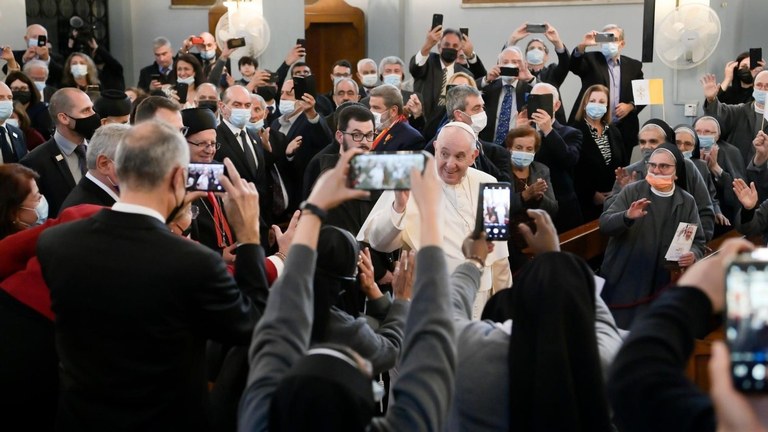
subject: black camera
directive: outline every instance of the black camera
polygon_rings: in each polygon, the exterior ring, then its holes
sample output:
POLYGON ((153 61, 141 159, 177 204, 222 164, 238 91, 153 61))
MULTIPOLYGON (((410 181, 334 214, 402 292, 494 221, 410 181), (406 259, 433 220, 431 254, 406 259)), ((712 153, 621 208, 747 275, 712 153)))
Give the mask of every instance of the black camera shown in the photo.
POLYGON ((75 15, 69 21, 71 29, 71 34, 70 38, 74 41, 73 50, 82 52, 89 51, 87 48, 91 39, 95 39, 95 31, 96 27, 93 25, 88 23, 80 17, 75 15))

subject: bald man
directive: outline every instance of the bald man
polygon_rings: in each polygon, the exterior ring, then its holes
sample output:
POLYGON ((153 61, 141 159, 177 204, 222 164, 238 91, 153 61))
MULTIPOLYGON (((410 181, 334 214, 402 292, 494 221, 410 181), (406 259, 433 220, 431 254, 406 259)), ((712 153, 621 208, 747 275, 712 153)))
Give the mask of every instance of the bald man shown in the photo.
MULTIPOLYGON (((474 230, 478 204, 480 183, 496 183, 495 177, 470 167, 479 154, 475 144, 475 134, 470 126, 461 122, 452 122, 444 125, 434 143, 436 166, 442 185, 443 197, 440 212, 442 219, 434 222, 444 227, 443 246, 450 271, 466 261, 462 249, 463 240, 474 230)), ((387 191, 382 194, 358 233, 357 240, 369 243, 374 250, 385 252, 391 252, 404 247, 415 250, 420 249, 419 236, 420 228, 418 206, 410 198, 410 191, 387 191)), ((508 260, 508 248, 504 242, 499 242, 487 257, 479 291, 473 309, 472 318, 478 318, 492 292, 511 287, 512 278, 508 260)), ((519 202, 511 203, 510 210, 521 207, 519 202)), ((510 196, 520 198, 516 193, 510 196)))
MULTIPOLYGON (((191 35, 183 41, 179 52, 192 54, 199 59, 203 67, 204 76, 208 77, 212 69, 216 64, 219 59, 215 37, 210 32, 203 32, 198 35, 204 42, 201 44, 194 44, 192 40, 195 36, 191 35)), ((231 67, 229 59, 222 58, 223 64, 231 74, 231 67)), ((216 79, 220 78, 217 75, 216 79)))
POLYGON ((55 125, 55 133, 51 139, 37 147, 19 162, 36 171, 40 176, 38 183, 40 191, 46 198, 49 204, 49 217, 56 217, 63 202, 75 186, 80 181, 87 171, 86 155, 87 143, 101 124, 99 115, 94 111, 92 102, 88 95, 76 88, 64 88, 56 92, 51 99, 49 109, 55 125))
MULTIPOLYGON (((48 38, 48 33, 46 28, 38 24, 34 24, 27 27, 24 38, 26 50, 14 50, 13 54, 16 61, 22 68, 26 62, 37 59, 48 63, 49 74, 45 84, 55 87, 58 87, 61 81, 64 61, 63 57, 51 51, 51 45, 48 40, 44 46, 39 46, 38 42, 41 36, 48 38)), ((3 72, 8 73, 7 65, 3 65, 3 72)))
POLYGON ((9 87, 4 83, 0 81, 0 164, 17 162, 27 154, 27 150, 25 138, 21 130, 14 126, 6 122, 13 112, 13 106, 12 93, 9 87))
POLYGON ((768 71, 762 71, 755 77, 753 94, 755 100, 751 102, 733 105, 723 104, 717 98, 717 93, 719 86, 714 75, 710 74, 704 76, 701 81, 705 98, 704 113, 714 117, 719 121, 721 129, 721 136, 728 142, 736 146, 741 152, 748 170, 752 169, 755 152, 752 142, 764 125, 762 120, 765 107, 766 95, 768 91, 768 71))
POLYGON ((218 118, 219 93, 217 87, 210 83, 204 83, 197 87, 196 91, 195 102, 198 108, 208 108, 214 113, 217 119, 217 125, 219 121, 218 118))

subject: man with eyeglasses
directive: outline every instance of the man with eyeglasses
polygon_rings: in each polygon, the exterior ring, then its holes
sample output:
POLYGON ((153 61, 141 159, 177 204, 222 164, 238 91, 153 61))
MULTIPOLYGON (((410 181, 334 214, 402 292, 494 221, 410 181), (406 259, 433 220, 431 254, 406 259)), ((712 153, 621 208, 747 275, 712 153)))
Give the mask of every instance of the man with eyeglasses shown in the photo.
MULTIPOLYGON (((335 62, 331 70, 330 78, 332 82, 331 91, 317 97, 317 109, 323 116, 327 116, 333 113, 339 104, 336 97, 337 86, 343 79, 352 79, 352 66, 348 60, 343 59, 335 62)), ((357 93, 359 100, 359 89, 355 85, 357 93)))
MULTIPOLYGON (((651 119, 641 128, 637 138, 643 158, 629 166, 616 169, 616 180, 610 196, 605 200, 604 209, 608 209, 621 191, 628 185, 641 180, 645 178, 648 172, 648 167, 646 163, 649 159, 651 154, 661 145, 666 142, 670 142, 667 138, 666 132, 660 124, 668 127, 663 121, 656 119, 651 119)), ((685 184, 682 188, 694 197, 699 211, 699 217, 701 221, 701 226, 707 241, 711 239, 714 233, 715 213, 708 187, 698 170, 691 160, 685 158, 677 175, 683 179, 685 184)))
POLYGON ((370 109, 374 116, 377 135, 371 146, 371 150, 378 152, 404 151, 411 150, 423 150, 426 143, 422 134, 411 126, 405 113, 401 91, 395 86, 388 84, 383 84, 371 90, 369 100, 370 109))
MULTIPOLYGON (((681 267, 688 267, 703 256, 706 245, 705 234, 699 217, 700 213, 695 199, 683 190, 685 174, 679 171, 687 171, 686 161, 675 145, 667 143, 657 145, 644 164, 647 168, 647 175, 642 179, 623 188, 600 218, 600 229, 603 234, 610 236, 600 274, 606 279, 601 295, 612 312, 618 326, 627 330, 634 320, 646 311, 660 289, 666 286, 671 280, 669 265, 675 263, 681 267), (689 251, 684 252, 677 259, 668 260, 666 256, 681 223, 696 225, 695 236, 689 251)), ((648 143, 649 139, 657 140, 664 135, 644 133, 642 128, 639 137, 642 147, 645 140, 646 149, 653 144, 648 143)))

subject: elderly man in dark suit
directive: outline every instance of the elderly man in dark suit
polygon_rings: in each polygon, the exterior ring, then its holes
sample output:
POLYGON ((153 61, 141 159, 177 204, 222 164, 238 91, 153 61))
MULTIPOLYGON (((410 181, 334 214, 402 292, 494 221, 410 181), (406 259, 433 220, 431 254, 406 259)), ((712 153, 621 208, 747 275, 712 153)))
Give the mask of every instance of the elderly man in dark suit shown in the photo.
POLYGON ((172 73, 174 60, 172 48, 170 41, 164 37, 157 37, 153 42, 153 52, 155 60, 152 64, 145 67, 140 70, 140 76, 137 86, 142 89, 148 92, 158 90, 160 90, 163 84, 175 84, 176 80, 176 73, 172 73))
POLYGON ((428 122, 437 106, 445 104, 446 86, 447 82, 454 73, 463 72, 472 76, 472 72, 456 62, 459 50, 463 47, 461 33, 453 29, 445 29, 441 26, 437 26, 429 31, 422 47, 410 60, 409 70, 414 79, 414 91, 421 94, 422 98, 424 116, 428 122), (438 44, 438 53, 430 53, 431 49, 438 44))
MULTIPOLYGON (((532 120, 536 125, 542 137, 541 146, 535 156, 535 160, 547 166, 550 170, 550 174, 555 195, 560 210, 554 221, 559 233, 567 231, 584 223, 576 193, 573 174, 574 169, 580 157, 583 135, 578 129, 560 124, 557 120, 552 118, 545 110, 540 109, 532 115, 532 120)), ((530 94, 551 94, 553 98, 553 112, 557 110, 561 104, 558 91, 552 84, 540 83, 533 87, 530 94)))
POLYGON ((529 71, 522 51, 517 47, 512 46, 506 48, 498 55, 497 63, 479 83, 479 86, 483 92, 488 120, 487 125, 479 134, 480 139, 503 146, 507 133, 515 127, 517 113, 523 111, 527 97, 530 92, 533 78, 529 71), (517 68, 518 76, 508 76, 513 72, 513 68, 517 68))
POLYGON ((226 193, 225 208, 239 240, 234 281, 220 255, 171 232, 164 223, 187 209, 190 200, 200 195, 185 193, 189 152, 183 136, 176 129, 152 120, 133 127, 119 144, 115 161, 121 182, 121 201, 89 218, 47 229, 38 240, 38 254, 44 278, 51 292, 51 309, 56 315, 56 340, 61 363, 61 391, 56 430, 182 430, 197 431, 208 430, 206 366, 204 354, 206 339, 247 346, 255 324, 262 315, 268 293, 263 267, 264 253, 259 243, 258 197, 254 187, 243 182, 232 164, 226 161, 230 180, 221 177, 226 193))
MULTIPOLYGON (((63 74, 63 68, 64 60, 61 55, 56 54, 51 51, 51 44, 47 42, 40 47, 38 42, 40 37, 45 37, 47 40, 48 32, 44 26, 37 24, 33 24, 27 27, 24 39, 27 48, 24 50, 14 50, 13 55, 17 64, 22 68, 28 62, 35 59, 42 60, 48 64, 49 73, 46 82, 50 86, 57 87, 61 81, 63 74)), ((3 71, 7 73, 7 66, 3 66, 3 71)))
POLYGON ((115 154, 118 143, 131 127, 125 124, 111 124, 100 127, 94 134, 89 143, 86 155, 86 160, 88 171, 60 206, 62 211, 66 208, 82 204, 91 204, 103 206, 112 206, 119 198, 119 181, 117 177, 115 163, 115 154))
POLYGON ((424 148, 425 141, 422 135, 408 123, 408 118, 404 111, 404 106, 400 90, 393 85, 383 84, 371 90, 369 98, 370 109, 376 119, 375 124, 378 135, 371 145, 371 150, 378 152, 420 150, 424 148))
POLYGON ((87 94, 76 88, 65 88, 56 92, 51 99, 49 110, 56 129, 53 137, 26 155, 20 162, 40 174, 38 184, 40 191, 46 198, 49 204, 49 217, 56 217, 63 202, 75 186, 83 177, 87 170, 86 156, 87 142, 100 125, 100 119, 93 109, 93 104, 87 94))
POLYGON ((13 114, 13 106, 12 93, 9 87, 4 83, 0 81, 0 163, 16 163, 27 154, 27 148, 25 138, 21 130, 15 126, 9 124, 5 121, 13 114))
POLYGON ((613 24, 609 24, 603 28, 603 32, 613 33, 616 38, 615 42, 603 43, 600 48, 600 52, 585 52, 587 47, 597 45, 595 39, 596 31, 587 32, 582 41, 574 50, 571 56, 570 70, 581 78, 581 87, 569 117, 569 123, 573 122, 585 91, 593 85, 598 84, 606 86, 610 91, 610 100, 612 106, 608 107, 612 120, 621 132, 625 147, 625 154, 632 154, 632 149, 637 143, 637 137, 639 130, 638 114, 645 106, 635 107, 631 81, 643 79, 642 62, 620 54, 626 44, 623 29, 613 24))

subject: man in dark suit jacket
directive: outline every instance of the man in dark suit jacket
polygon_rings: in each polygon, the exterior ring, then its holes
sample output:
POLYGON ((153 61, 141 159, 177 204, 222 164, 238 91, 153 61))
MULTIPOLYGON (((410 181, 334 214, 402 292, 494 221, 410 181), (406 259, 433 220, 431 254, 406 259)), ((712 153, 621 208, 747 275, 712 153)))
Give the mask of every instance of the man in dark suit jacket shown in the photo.
POLYGON ((60 210, 82 204, 91 204, 110 207, 119 199, 119 182, 114 161, 118 143, 131 127, 125 124, 109 124, 101 127, 94 134, 88 145, 86 159, 88 171, 63 202, 60 210))
POLYGON ((463 72, 472 76, 472 72, 456 62, 458 52, 462 47, 462 34, 452 29, 443 30, 442 26, 438 26, 429 31, 424 44, 419 51, 410 60, 409 70, 414 79, 414 91, 421 94, 425 119, 429 121, 438 104, 444 104, 446 88, 442 80, 445 75, 445 84, 455 72, 463 72), (431 49, 439 42, 438 53, 430 53, 431 49))
POLYGON ((236 261, 236 281, 232 279, 219 255, 170 232, 164 222, 186 207, 191 196, 185 196, 187 145, 178 131, 152 120, 134 127, 120 144, 117 161, 122 185, 122 201, 90 218, 45 230, 37 244, 43 276, 51 292, 52 311, 56 314, 56 336, 61 365, 61 393, 56 430, 182 430, 201 431, 209 429, 206 411, 207 389, 204 352, 206 339, 246 346, 254 327, 262 314, 268 294, 257 223, 259 210, 257 196, 241 183, 233 164, 228 164, 230 182, 223 182, 229 194, 224 203, 239 239, 236 261))
MULTIPOLYGON (((448 91, 446 103, 446 110, 451 110, 447 122, 462 122, 470 126, 476 134, 482 127, 487 118, 481 93, 475 88, 468 86, 457 86, 448 91)), ((500 182, 512 182, 511 160, 509 151, 503 146, 477 139, 475 144, 480 153, 475 159, 473 167, 489 174, 496 178, 500 182)), ((434 137, 424 149, 434 154, 434 137)))
POLYGON ((6 121, 13 112, 13 106, 12 93, 9 87, 4 83, 0 81, 0 104, 4 104, 4 109, 0 109, 0 163, 15 163, 20 161, 27 153, 26 141, 23 132, 15 126, 8 124, 6 121))
POLYGON ((522 51, 514 46, 505 48, 498 56, 497 63, 479 83, 479 87, 482 89, 485 108, 488 118, 487 125, 479 134, 480 139, 503 146, 508 131, 516 126, 516 115, 525 108, 527 97, 531 90, 533 78, 528 69, 522 51), (503 102, 511 89, 515 89, 511 96, 512 100, 508 117, 502 117, 503 102), (519 73, 517 77, 507 76, 501 76, 502 72, 506 72, 509 68, 517 68, 519 73), (502 127, 503 131, 499 131, 499 122, 503 122, 507 127, 502 127))
POLYGON ((49 204, 49 217, 56 217, 65 199, 87 171, 86 158, 87 141, 100 125, 100 119, 93 109, 93 103, 85 93, 76 88, 65 88, 56 92, 51 100, 49 110, 53 118, 56 130, 52 138, 26 155, 20 163, 36 171, 41 177, 37 180, 40 191, 46 198, 49 204))
POLYGON ((631 81, 643 79, 642 62, 619 54, 625 45, 624 32, 621 28, 613 26, 607 26, 602 31, 614 33, 617 38, 616 42, 601 44, 601 52, 585 52, 586 47, 598 45, 595 41, 595 31, 587 33, 582 41, 574 50, 571 57, 570 70, 581 78, 581 88, 570 114, 569 122, 573 122, 575 114, 581 102, 584 93, 591 85, 600 84, 606 86, 610 91, 610 111, 612 120, 621 132, 625 147, 625 154, 631 154, 633 148, 637 143, 637 137, 639 130, 638 114, 645 106, 635 107, 631 81), (614 78, 619 78, 617 83, 614 78))
POLYGON ((378 135, 371 145, 371 149, 377 152, 408 151, 420 150, 424 148, 425 141, 422 135, 409 124, 404 108, 401 91, 393 85, 384 84, 375 88, 370 92, 369 101, 370 109, 376 119, 376 129, 378 135))
MULTIPOLYGON (((47 38, 48 32, 42 25, 36 24, 28 25, 24 38, 25 43, 27 50, 14 50, 13 53, 16 63, 22 68, 29 60, 38 59, 48 63, 49 74, 46 83, 51 86, 56 87, 60 84, 63 74, 63 69, 64 59, 61 55, 51 52, 51 43, 46 43, 43 47, 38 46, 38 39, 41 35, 47 38)), ((3 65, 3 72, 8 73, 7 65, 3 65)))
MULTIPOLYGON (((559 233, 567 231, 584 223, 574 183, 574 169, 579 160, 583 136, 580 130, 559 123, 541 109, 532 114, 532 120, 536 125, 542 137, 541 145, 535 157, 535 161, 542 163, 550 169, 550 177, 559 209, 554 221, 559 233)), ((552 94, 554 103, 553 112, 560 107, 559 93, 553 85, 546 83, 538 83, 533 88, 530 94, 552 94)))
POLYGON ((159 90, 163 84, 176 84, 176 75, 173 71, 173 64, 174 60, 172 48, 170 41, 164 37, 158 37, 153 42, 153 51, 155 60, 152 64, 141 69, 139 80, 137 86, 142 89, 148 92, 159 90), (159 76, 160 80, 153 79, 153 76, 159 76))

